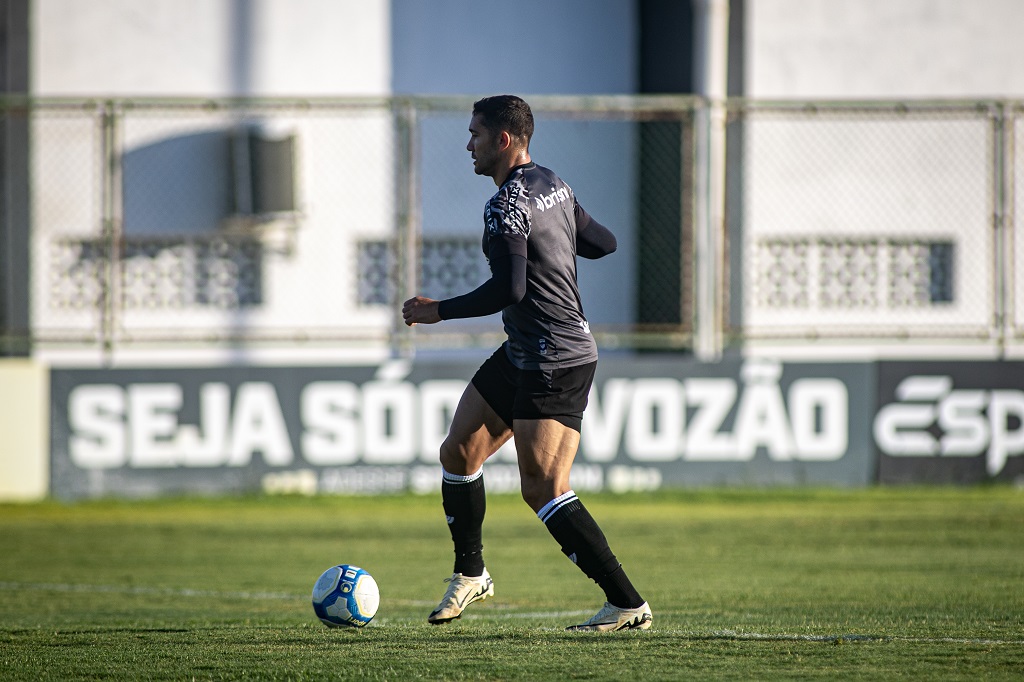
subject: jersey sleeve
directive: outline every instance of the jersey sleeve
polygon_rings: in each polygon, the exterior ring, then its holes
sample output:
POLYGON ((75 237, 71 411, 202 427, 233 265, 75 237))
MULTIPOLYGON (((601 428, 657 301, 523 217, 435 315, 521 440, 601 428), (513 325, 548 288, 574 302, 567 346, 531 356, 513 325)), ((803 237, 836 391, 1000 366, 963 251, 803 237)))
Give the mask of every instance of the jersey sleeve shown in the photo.
POLYGON ((457 319, 490 315, 522 300, 525 295, 527 278, 526 274, 527 266, 525 255, 506 253, 491 258, 492 277, 475 290, 463 295, 441 301, 438 307, 438 314, 443 319, 457 319))
POLYGON ((485 231, 484 247, 491 271, 491 278, 469 293, 439 302, 438 313, 442 319, 451 319, 484 316, 498 312, 521 301, 525 296, 527 285, 527 239, 531 229, 530 216, 522 177, 514 177, 485 205, 484 217, 485 231))
POLYGON ((525 186, 521 177, 513 177, 485 206, 484 220, 485 228, 489 241, 502 238, 521 236, 524 240, 529 237, 531 229, 531 216, 525 186))
POLYGON ((612 253, 617 249, 617 241, 614 235, 609 229, 592 218, 579 204, 574 203, 574 212, 577 234, 577 254, 583 258, 592 259, 597 259, 612 253))

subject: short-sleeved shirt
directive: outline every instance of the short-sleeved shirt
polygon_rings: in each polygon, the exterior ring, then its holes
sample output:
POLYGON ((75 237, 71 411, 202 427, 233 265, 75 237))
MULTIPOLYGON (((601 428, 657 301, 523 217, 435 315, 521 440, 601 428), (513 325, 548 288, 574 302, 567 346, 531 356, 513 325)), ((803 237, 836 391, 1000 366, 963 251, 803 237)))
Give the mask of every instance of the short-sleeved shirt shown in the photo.
POLYGON ((527 283, 525 296, 521 301, 504 309, 501 316, 508 339, 505 345, 510 360, 520 369, 551 369, 585 364, 597 360, 597 347, 584 314, 577 283, 576 246, 578 205, 572 189, 549 169, 531 163, 515 168, 484 208, 483 251, 489 260, 512 252, 527 257, 527 283))

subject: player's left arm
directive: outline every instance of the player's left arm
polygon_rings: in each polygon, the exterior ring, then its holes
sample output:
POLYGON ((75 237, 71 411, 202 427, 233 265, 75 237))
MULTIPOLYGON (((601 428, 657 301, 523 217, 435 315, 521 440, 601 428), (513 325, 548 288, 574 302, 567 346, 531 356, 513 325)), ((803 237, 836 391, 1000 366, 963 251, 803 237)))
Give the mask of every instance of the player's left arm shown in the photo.
POLYGON ((614 235, 609 229, 592 218, 579 204, 575 203, 574 208, 577 236, 577 254, 583 258, 592 259, 597 259, 612 253, 617 249, 617 241, 614 235))

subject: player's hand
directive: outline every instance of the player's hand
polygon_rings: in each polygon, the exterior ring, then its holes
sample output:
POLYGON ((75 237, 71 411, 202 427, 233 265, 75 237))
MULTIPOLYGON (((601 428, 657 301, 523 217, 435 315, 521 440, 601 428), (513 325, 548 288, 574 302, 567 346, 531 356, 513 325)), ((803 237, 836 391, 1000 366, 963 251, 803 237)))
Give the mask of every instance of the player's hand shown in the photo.
POLYGON ((442 320, 438 313, 439 302, 435 300, 420 296, 417 296, 408 300, 403 304, 402 313, 406 325, 411 326, 418 324, 434 324, 442 320))

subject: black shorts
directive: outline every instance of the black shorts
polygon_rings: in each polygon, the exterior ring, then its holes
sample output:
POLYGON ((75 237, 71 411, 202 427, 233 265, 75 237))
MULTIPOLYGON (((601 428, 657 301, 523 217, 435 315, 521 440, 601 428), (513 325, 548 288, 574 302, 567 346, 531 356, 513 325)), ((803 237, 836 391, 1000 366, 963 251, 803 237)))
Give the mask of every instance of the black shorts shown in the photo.
POLYGON ((579 432, 596 371, 597 361, 577 366, 547 370, 525 370, 517 368, 508 358, 503 346, 484 362, 473 377, 472 383, 487 403, 511 429, 514 419, 553 419, 579 432))

